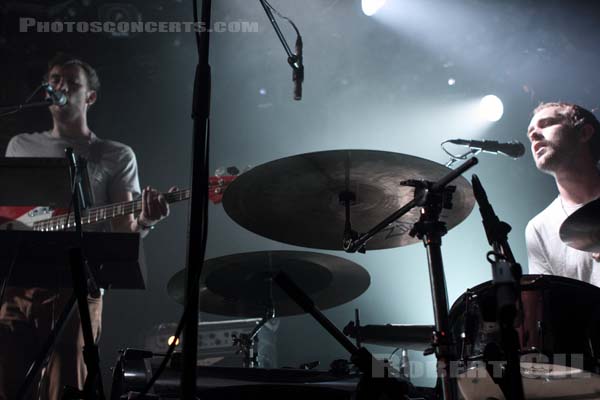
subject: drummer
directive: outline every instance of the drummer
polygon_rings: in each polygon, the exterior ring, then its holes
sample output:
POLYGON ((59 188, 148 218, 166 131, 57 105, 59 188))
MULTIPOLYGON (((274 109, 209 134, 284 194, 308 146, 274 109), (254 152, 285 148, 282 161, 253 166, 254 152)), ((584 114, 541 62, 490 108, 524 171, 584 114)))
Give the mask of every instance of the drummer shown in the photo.
POLYGON ((536 166, 540 171, 553 175, 558 191, 558 196, 541 212, 530 221, 526 228, 526 239, 530 274, 551 274, 577 279, 600 286, 600 254, 583 252, 569 247, 560 240, 559 229, 562 223, 569 215, 588 202, 600 197, 600 173, 597 167, 600 156, 600 123, 592 113, 578 105, 566 103, 543 103, 535 109, 527 132, 536 166))

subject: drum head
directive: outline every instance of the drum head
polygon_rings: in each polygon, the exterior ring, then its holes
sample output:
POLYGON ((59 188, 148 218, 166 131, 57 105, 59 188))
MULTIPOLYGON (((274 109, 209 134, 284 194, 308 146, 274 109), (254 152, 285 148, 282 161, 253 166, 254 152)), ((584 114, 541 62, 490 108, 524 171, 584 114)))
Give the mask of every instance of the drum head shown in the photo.
MULTIPOLYGON (((547 364, 538 364, 522 362, 521 369, 525 399, 600 399, 600 376, 586 372, 576 368, 560 366, 551 366, 547 364)), ((460 374, 458 378, 458 387, 465 400, 498 399, 505 399, 501 390, 488 373, 485 367, 479 362, 474 362, 468 370, 460 374)))

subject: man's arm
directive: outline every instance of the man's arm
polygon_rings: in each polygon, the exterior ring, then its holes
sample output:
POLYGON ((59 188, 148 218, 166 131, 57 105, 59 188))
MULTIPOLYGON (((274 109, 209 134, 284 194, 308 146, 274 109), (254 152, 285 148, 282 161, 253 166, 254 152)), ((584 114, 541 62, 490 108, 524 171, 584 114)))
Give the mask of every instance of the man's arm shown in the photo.
MULTIPOLYGON (((169 207, 167 202, 163 195, 156 190, 148 186, 143 190, 141 195, 142 203, 141 213, 136 216, 132 214, 126 216, 115 218, 112 222, 112 230, 118 232, 139 232, 141 237, 145 237, 153 226, 169 214, 169 207)), ((108 188, 109 198, 112 203, 127 201, 132 201, 135 196, 140 192, 140 188, 138 175, 137 162, 134 152, 129 146, 122 146, 117 156, 118 163, 121 167, 112 178, 108 188)))
MULTIPOLYGON (((118 232, 139 232, 141 237, 145 237, 153 226, 161 220, 165 218, 169 215, 169 206, 164 196, 154 189, 147 187, 142 191, 142 212, 136 217, 132 214, 125 216, 115 218, 112 222, 113 231, 118 232)), ((124 192, 116 197, 114 202, 129 201, 133 200, 133 192, 124 192)), ((170 191, 175 190, 175 188, 171 188, 170 191)))

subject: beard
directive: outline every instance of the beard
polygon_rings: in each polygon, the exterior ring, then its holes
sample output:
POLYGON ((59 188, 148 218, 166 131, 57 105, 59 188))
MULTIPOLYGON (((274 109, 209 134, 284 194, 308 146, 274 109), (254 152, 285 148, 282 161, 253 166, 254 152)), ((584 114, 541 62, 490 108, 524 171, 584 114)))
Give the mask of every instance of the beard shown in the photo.
POLYGON ((544 152, 540 156, 535 159, 535 163, 538 170, 551 175, 555 175, 560 170, 565 170, 575 168, 576 162, 579 157, 575 148, 566 147, 562 146, 558 149, 549 144, 544 148, 544 152))
POLYGON ((534 156, 535 158, 535 162, 537 169, 543 172, 548 173, 552 173, 554 167, 558 164, 557 159, 556 153, 555 153, 554 149, 548 145, 543 148, 543 153, 538 156, 534 156))

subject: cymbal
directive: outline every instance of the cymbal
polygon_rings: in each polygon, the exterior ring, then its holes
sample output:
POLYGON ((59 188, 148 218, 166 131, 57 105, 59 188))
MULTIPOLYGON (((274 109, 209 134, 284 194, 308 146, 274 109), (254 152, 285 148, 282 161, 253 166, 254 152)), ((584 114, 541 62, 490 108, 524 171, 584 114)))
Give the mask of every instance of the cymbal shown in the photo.
MULTIPOLYGON (((360 233, 366 232, 413 199, 414 188, 400 185, 400 181, 412 179, 436 181, 450 171, 446 166, 418 157, 390 152, 366 150, 332 150, 298 155, 280 159, 260 165, 241 175, 225 191, 223 201, 225 212, 240 225, 257 234, 277 241, 304 247, 334 250, 343 250, 343 236, 345 224, 345 206, 339 199, 341 192, 350 191, 357 197, 350 209, 352 229, 360 233)), ((366 246, 367 250, 391 248, 408 245, 420 241, 408 234, 420 215, 419 209, 415 208, 371 239, 366 246)), ((475 202, 469 182, 463 176, 450 183, 458 188, 453 196, 453 208, 442 212, 440 219, 446 223, 448 229, 456 226, 470 214, 475 202)))
POLYGON ((562 241, 568 246, 582 251, 600 253, 600 198, 588 203, 571 214, 561 225, 559 231, 559 235, 562 241))
MULTIPOLYGON (((276 317, 295 315, 304 313, 271 278, 283 270, 313 301, 318 308, 322 310, 340 305, 350 301, 364 292, 370 284, 370 274, 361 266, 351 261, 332 255, 308 252, 290 251, 261 251, 263 252, 242 253, 206 260, 202 272, 199 310, 210 313, 230 316, 249 317, 263 317, 271 298, 276 317)), ((170 280, 167 286, 168 293, 176 302, 184 304, 185 269, 176 273, 170 280)))

